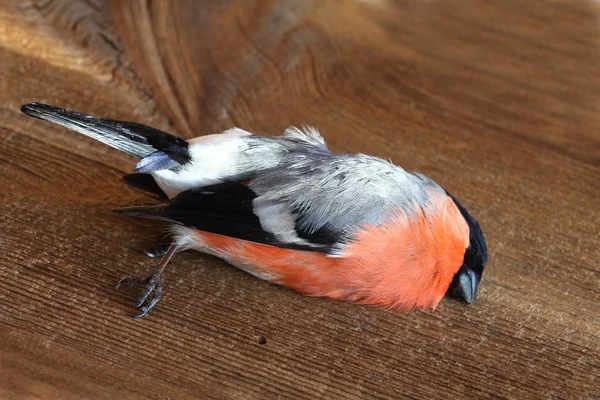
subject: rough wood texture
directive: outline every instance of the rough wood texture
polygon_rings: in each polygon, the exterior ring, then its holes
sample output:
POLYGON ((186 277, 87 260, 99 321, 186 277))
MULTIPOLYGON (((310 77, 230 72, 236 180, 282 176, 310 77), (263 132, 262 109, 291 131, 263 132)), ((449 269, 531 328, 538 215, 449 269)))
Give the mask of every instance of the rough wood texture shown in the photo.
POLYGON ((442 0, 121 1, 9 0, 0 5, 0 164, 0 398, 44 398, 193 398, 213 399, 322 398, 600 398, 600 4, 592 1, 442 0), (133 322, 126 314, 137 293, 114 289, 119 277, 149 272, 157 262, 141 254, 161 231, 160 225, 110 214, 111 208, 154 201, 141 193, 123 186, 119 177, 132 169, 132 158, 70 131, 21 115, 19 105, 37 100, 102 116, 138 121, 189 137, 237 126, 260 133, 277 134, 292 123, 317 125, 335 151, 371 153, 427 174, 459 196, 480 221, 488 237, 490 260, 477 302, 472 307, 446 299, 436 312, 397 313, 368 307, 304 297, 253 278, 213 258, 195 253, 180 254, 167 270, 165 299, 147 319, 133 322))

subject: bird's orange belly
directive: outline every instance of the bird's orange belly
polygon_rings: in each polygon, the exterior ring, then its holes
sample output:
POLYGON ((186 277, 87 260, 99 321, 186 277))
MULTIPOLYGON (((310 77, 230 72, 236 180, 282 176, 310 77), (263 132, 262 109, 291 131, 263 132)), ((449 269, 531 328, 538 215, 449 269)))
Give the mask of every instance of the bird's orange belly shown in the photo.
POLYGON ((421 273, 406 274, 405 270, 414 268, 409 265, 400 265, 390 260, 383 262, 376 255, 368 259, 362 256, 332 257, 316 252, 287 249, 237 239, 187 228, 181 228, 187 230, 187 242, 194 241, 194 245, 188 246, 197 250, 220 257, 229 263, 257 277, 286 287, 305 295, 327 297, 339 300, 347 300, 367 304, 374 304, 406 310, 417 308, 435 308, 446 290, 449 282, 441 281, 427 268, 421 268, 421 273), (416 275, 416 279, 410 278, 416 275))

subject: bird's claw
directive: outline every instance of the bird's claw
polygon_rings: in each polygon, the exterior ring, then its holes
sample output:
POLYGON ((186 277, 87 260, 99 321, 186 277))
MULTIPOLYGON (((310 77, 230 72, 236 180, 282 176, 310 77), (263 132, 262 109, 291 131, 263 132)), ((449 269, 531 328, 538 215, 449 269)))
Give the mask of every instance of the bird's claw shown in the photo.
POLYGON ((138 319, 148 314, 156 305, 161 299, 163 292, 163 286, 162 273, 169 261, 173 256, 179 250, 180 246, 176 243, 172 243, 158 265, 150 276, 144 279, 129 277, 125 278, 118 282, 117 288, 123 285, 127 286, 131 288, 141 286, 147 286, 146 290, 142 296, 138 298, 136 305, 140 312, 137 314, 131 315, 132 318, 138 319))
POLYGON ((117 287, 126 286, 132 288, 142 286, 148 286, 143 295, 139 297, 135 306, 141 313, 129 315, 133 318, 137 319, 141 318, 148 314, 156 305, 161 299, 163 292, 163 281, 160 273, 158 274, 154 274, 144 279, 129 277, 122 279, 118 282, 117 287))

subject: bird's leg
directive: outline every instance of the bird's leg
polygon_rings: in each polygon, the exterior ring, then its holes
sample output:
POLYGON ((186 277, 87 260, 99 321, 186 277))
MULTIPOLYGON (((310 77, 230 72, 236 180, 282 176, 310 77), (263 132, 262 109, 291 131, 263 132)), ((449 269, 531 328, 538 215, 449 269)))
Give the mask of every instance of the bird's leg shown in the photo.
POLYGON ((181 248, 174 241, 169 247, 156 268, 154 270, 151 275, 146 278, 142 279, 131 277, 127 277, 119 281, 117 285, 117 289, 121 286, 127 286, 131 288, 141 286, 148 286, 145 292, 138 300, 136 307, 140 310, 139 314, 132 315, 133 318, 137 319, 144 316, 153 309, 160 300, 163 293, 163 281, 162 274, 166 266, 175 253, 181 248))
POLYGON ((157 236, 154 243, 152 247, 148 250, 142 251, 145 255, 152 258, 156 258, 163 257, 167 252, 172 242, 164 238, 164 234, 158 235, 157 236))

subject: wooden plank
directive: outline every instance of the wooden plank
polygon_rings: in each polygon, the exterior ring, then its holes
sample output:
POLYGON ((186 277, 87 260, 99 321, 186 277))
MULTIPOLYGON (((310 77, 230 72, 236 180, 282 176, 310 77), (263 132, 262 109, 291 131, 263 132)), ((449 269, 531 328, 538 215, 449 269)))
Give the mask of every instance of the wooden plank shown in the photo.
POLYGON ((590 0, 523 2, 515 0, 475 1, 219 1, 28 1, 0 5, 0 183, 0 342, 0 398, 309 398, 600 398, 600 179, 600 7, 590 0), (110 214, 112 208, 155 201, 121 183, 120 177, 132 169, 133 159, 72 132, 21 115, 18 106, 29 101, 42 101, 98 115, 132 120, 191 137, 237 126, 259 133, 278 134, 290 124, 317 125, 335 151, 367 153, 389 158, 404 167, 426 173, 461 198, 480 221, 488 238, 490 260, 476 304, 469 306, 446 299, 435 312, 402 313, 306 297, 256 279, 213 258, 195 253, 179 254, 167 271, 165 299, 149 317, 137 322, 126 317, 136 294, 113 288, 120 277, 149 272, 157 262, 141 254, 161 232, 160 225, 110 214))

